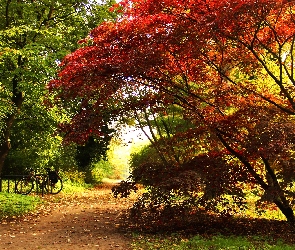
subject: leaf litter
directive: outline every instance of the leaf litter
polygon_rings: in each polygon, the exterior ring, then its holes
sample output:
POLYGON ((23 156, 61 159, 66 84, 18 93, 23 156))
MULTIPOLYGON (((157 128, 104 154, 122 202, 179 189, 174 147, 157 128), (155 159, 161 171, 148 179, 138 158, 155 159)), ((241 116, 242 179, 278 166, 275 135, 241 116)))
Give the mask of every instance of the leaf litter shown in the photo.
POLYGON ((36 211, 25 216, 12 218, 0 221, 0 249, 25 249, 29 250, 42 249, 46 250, 69 249, 73 250, 80 249, 101 249, 105 250, 112 249, 122 249, 126 250, 130 249, 132 238, 130 232, 123 230, 121 226, 124 219, 122 216, 128 207, 133 204, 132 198, 126 199, 115 199, 111 194, 111 189, 110 185, 104 185, 79 194, 65 195, 60 194, 53 196, 52 195, 44 196, 44 204, 40 205, 36 211))
POLYGON ((150 235, 161 235, 165 238, 169 238, 169 235, 177 232, 179 237, 185 240, 195 235, 201 235, 205 238, 211 238, 213 235, 220 234, 227 236, 233 235, 251 237, 265 237, 274 241, 281 239, 287 243, 294 244, 294 228, 289 226, 286 222, 262 219, 238 218, 232 219, 196 214, 182 223, 183 227, 175 224, 179 222, 175 217, 172 224, 169 223, 160 227, 155 227, 154 221, 145 222, 140 225, 131 220, 126 215, 126 211, 131 207, 137 196, 136 194, 128 198, 114 198, 111 193, 111 187, 108 185, 103 185, 85 192, 71 195, 66 195, 44 196, 44 202, 34 213, 30 213, 25 216, 8 219, 0 221, 0 249, 27 250, 44 249, 59 250, 95 249, 110 250, 114 249, 123 250, 129 250, 133 241, 132 232, 136 231, 146 236, 150 235))

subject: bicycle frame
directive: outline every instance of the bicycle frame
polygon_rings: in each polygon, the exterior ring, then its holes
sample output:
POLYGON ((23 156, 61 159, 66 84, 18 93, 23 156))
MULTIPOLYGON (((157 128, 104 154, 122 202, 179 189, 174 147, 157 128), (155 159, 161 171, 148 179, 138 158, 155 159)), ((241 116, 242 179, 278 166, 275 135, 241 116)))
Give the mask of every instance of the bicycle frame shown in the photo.
POLYGON ((51 194, 55 194, 59 193, 62 189, 63 187, 62 180, 58 174, 56 170, 55 172, 56 176, 56 183, 50 179, 50 176, 51 168, 46 168, 47 174, 38 174, 32 169, 29 170, 29 174, 24 178, 20 180, 19 181, 16 185, 16 189, 19 193, 24 194, 28 194, 36 187, 37 194, 39 191, 40 188, 43 196, 45 191, 51 194))

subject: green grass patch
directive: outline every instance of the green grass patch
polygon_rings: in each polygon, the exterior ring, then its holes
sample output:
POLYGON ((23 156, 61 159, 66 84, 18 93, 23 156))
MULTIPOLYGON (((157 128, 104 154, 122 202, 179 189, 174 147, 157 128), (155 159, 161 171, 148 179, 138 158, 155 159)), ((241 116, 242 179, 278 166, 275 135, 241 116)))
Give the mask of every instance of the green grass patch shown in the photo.
POLYGON ((199 250, 204 250, 208 249, 213 250, 220 250, 224 249, 235 250, 277 250, 281 249, 290 250, 295 249, 295 245, 291 246, 283 243, 282 241, 278 241, 275 243, 270 243, 266 240, 262 238, 256 237, 246 237, 230 236, 228 237, 219 235, 206 238, 199 236, 195 236, 189 239, 183 238, 179 235, 175 234, 171 236, 165 236, 138 235, 134 236, 134 241, 132 245, 133 250, 152 250, 156 249, 163 250, 192 250, 190 249, 199 250))
MULTIPOLYGON (((4 218, 9 218, 15 216, 24 215, 30 212, 35 211, 40 204, 45 202, 42 198, 41 193, 36 193, 35 188, 32 192, 33 195, 24 195, 4 192, 0 192, 0 220, 4 218)), ((84 184, 86 183, 72 182, 71 180, 67 180, 63 182, 63 188, 61 192, 62 195, 66 195, 76 193, 80 193, 92 187, 92 185, 84 184)), ((56 198, 60 196, 57 194, 56 198)))
POLYGON ((38 205, 42 203, 42 201, 40 197, 36 196, 29 196, 17 194, 1 192, 0 195, 0 219, 4 219, 3 218, 15 216, 22 215, 35 210, 38 205))

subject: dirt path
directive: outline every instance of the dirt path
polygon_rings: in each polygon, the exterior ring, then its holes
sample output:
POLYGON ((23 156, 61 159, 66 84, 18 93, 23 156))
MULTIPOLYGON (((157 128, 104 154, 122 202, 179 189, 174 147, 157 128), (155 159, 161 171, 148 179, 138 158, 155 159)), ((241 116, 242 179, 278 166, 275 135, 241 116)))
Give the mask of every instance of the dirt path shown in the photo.
POLYGON ((45 206, 36 213, 20 218, 9 221, 4 221, 0 222, 0 249, 11 249, 15 250, 24 249, 33 250, 38 249, 63 250, 90 249, 112 250, 110 249, 126 250, 130 249, 131 241, 130 235, 118 227, 122 221, 121 216, 125 209, 131 204, 131 200, 121 199, 114 199, 110 194, 110 186, 107 185, 102 188, 98 188, 79 195, 74 195, 65 197, 61 195, 43 198, 49 201, 49 206, 45 206))

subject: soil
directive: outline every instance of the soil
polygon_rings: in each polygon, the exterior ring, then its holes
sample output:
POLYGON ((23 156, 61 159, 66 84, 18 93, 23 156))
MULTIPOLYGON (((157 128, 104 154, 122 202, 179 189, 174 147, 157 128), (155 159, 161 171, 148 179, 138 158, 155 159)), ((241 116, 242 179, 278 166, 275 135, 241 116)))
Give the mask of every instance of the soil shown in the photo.
POLYGON ((0 221, 0 249, 9 249, 18 250, 22 249, 31 250, 41 249, 60 250, 92 249, 111 250, 111 249, 126 250, 131 249, 132 238, 129 232, 122 229, 121 225, 124 219, 123 215, 126 210, 132 203, 132 199, 115 199, 111 194, 111 189, 112 185, 108 184, 104 185, 80 194, 74 194, 65 196, 61 194, 44 196, 45 204, 40 207, 37 212, 27 215, 23 217, 0 221))
MULTIPOLYGON (((45 202, 35 212, 22 217, 18 217, 0 221, 0 250, 8 249, 13 250, 35 250, 39 249, 44 250, 95 250, 131 250, 132 240, 133 242, 132 233, 134 226, 125 217, 126 211, 133 203, 137 196, 136 194, 132 195, 127 199, 114 198, 111 193, 111 189, 114 183, 107 183, 82 193, 67 195, 60 194, 56 195, 46 195, 42 198, 45 202)), ((266 237, 275 241, 282 239, 286 242, 295 245, 294 228, 283 221, 274 221, 263 219, 253 219, 245 218, 230 220, 197 214, 187 218, 187 223, 183 222, 184 228, 180 228, 176 225, 178 220, 175 217, 172 224, 159 229, 163 231, 178 230, 183 233, 184 238, 199 234, 205 237, 217 234, 232 235, 249 237, 250 236, 259 236, 266 237)), ((148 228, 153 228, 148 225, 152 220, 144 222, 148 228)))

